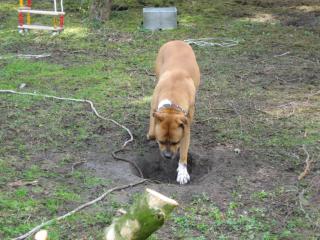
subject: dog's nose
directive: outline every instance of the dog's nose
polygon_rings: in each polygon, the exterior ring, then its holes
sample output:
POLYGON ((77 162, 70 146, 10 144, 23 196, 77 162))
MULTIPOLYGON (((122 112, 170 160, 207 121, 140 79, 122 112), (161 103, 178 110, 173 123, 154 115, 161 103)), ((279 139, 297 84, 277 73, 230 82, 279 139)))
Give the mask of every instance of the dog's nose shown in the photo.
POLYGON ((168 151, 164 151, 163 154, 165 158, 170 159, 172 158, 172 153, 168 151))

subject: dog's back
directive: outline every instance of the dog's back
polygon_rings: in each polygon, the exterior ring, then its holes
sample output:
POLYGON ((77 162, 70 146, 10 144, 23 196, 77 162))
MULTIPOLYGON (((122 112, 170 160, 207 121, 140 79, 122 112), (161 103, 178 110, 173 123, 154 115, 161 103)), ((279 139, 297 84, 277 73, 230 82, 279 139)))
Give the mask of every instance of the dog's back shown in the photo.
POLYGON ((162 74, 168 71, 180 71, 185 73, 193 79, 195 87, 198 88, 200 81, 200 73, 198 65, 196 61, 195 55, 191 47, 186 43, 182 41, 174 40, 176 41, 171 41, 165 44, 160 48, 159 53, 156 60, 156 71, 157 79, 159 79, 162 74))

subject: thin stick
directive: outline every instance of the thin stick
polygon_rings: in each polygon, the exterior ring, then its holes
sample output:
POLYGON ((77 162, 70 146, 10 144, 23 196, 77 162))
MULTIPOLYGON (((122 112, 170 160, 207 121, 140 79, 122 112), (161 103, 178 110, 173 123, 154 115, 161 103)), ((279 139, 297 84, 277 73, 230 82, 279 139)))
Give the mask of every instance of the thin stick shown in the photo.
POLYGON ((231 47, 235 46, 239 44, 239 41, 231 39, 219 38, 212 37, 210 38, 206 38, 192 39, 188 39, 184 40, 185 42, 189 44, 193 44, 201 47, 214 46, 227 47, 231 47), (215 40, 216 40, 216 42, 212 41, 215 40))
POLYGON ((70 216, 79 211, 103 199, 109 194, 115 191, 117 191, 121 190, 141 184, 147 181, 145 179, 138 182, 131 184, 115 187, 103 193, 102 195, 95 199, 80 206, 65 214, 61 216, 47 221, 33 228, 33 229, 26 233, 16 238, 12 239, 13 240, 21 240, 25 239, 41 229, 42 228, 51 224, 54 222, 59 221, 66 218, 66 217, 70 216))
POLYGON ((309 174, 310 170, 311 163, 314 161, 310 160, 312 161, 308 160, 310 159, 310 156, 308 152, 305 147, 305 145, 303 145, 303 149, 307 156, 305 161, 306 163, 305 167, 303 172, 299 175, 298 180, 301 180, 309 174))
POLYGON ((28 95, 42 97, 55 99, 60 100, 72 101, 77 102, 87 103, 90 105, 91 109, 97 117, 107 121, 111 121, 112 122, 118 126, 126 130, 130 137, 130 139, 126 141, 125 142, 122 147, 122 148, 126 146, 129 143, 133 141, 133 136, 131 132, 128 128, 123 125, 122 125, 116 121, 115 120, 103 117, 98 113, 92 101, 84 99, 67 98, 54 96, 52 95, 41 94, 26 92, 19 92, 12 90, 0 90, 0 93, 18 94, 21 95, 28 95))
POLYGON ((309 215, 305 210, 303 206, 303 203, 302 203, 304 199, 304 197, 305 189, 303 189, 299 194, 299 196, 298 194, 300 208, 302 212, 303 212, 310 222, 312 222, 312 220, 309 215))
POLYGON ((320 94, 320 90, 316 92, 308 95, 307 98, 307 102, 309 102, 310 98, 316 95, 320 94))
POLYGON ((129 159, 124 158, 120 157, 119 158, 116 154, 122 151, 125 148, 122 148, 113 152, 112 153, 113 159, 114 157, 117 161, 118 160, 130 163, 132 165, 133 165, 138 172, 141 178, 144 178, 143 174, 141 170, 137 164, 133 161, 132 161, 129 159))
POLYGON ((73 174, 74 170, 75 167, 87 162, 88 161, 85 160, 77 162, 72 165, 71 174, 73 174))
POLYGON ((290 52, 289 50, 288 52, 286 52, 282 54, 278 55, 274 55, 273 57, 279 57, 284 56, 291 53, 290 52))
POLYGON ((39 55, 27 54, 16 54, 18 55, 7 56, 1 57, 0 55, 0 59, 8 59, 17 57, 18 58, 24 58, 29 59, 36 58, 34 59, 43 58, 49 57, 52 55, 50 54, 43 54, 39 55))
MULTIPOLYGON (((197 123, 204 122, 208 121, 212 119, 218 119, 217 117, 213 116, 211 117, 209 117, 205 119, 200 119, 193 122, 197 123)), ((215 108, 213 109, 209 109, 212 111, 224 111, 229 112, 233 112, 235 111, 230 109, 224 108, 215 108)))

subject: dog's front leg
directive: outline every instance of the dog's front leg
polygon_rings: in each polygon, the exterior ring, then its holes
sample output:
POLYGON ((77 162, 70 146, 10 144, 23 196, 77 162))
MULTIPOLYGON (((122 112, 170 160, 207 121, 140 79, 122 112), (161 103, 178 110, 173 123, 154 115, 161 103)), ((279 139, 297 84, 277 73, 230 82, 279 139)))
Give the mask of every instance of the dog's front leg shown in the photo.
POLYGON ((147 136, 147 140, 155 140, 155 119, 153 115, 156 109, 156 101, 155 97, 157 95, 154 93, 151 100, 150 109, 150 113, 149 128, 147 136))
POLYGON ((149 140, 154 140, 155 138, 155 118, 153 116, 154 111, 152 107, 151 106, 150 117, 149 128, 147 136, 148 141, 149 140))
POLYGON ((186 184, 190 179, 190 177, 187 170, 187 162, 188 152, 190 141, 190 128, 189 126, 185 126, 185 135, 182 140, 180 148, 180 156, 179 163, 177 171, 177 182, 179 182, 181 184, 186 184))

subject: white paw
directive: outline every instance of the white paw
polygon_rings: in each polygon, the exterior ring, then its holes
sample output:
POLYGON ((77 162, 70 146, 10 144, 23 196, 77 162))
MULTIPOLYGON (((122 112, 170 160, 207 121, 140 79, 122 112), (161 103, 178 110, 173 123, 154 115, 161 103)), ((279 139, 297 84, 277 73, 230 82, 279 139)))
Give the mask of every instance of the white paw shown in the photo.
POLYGON ((190 177, 187 170, 187 166, 184 164, 179 163, 179 165, 177 171, 178 172, 177 177, 177 182, 181 184, 186 184, 189 180, 190 182, 190 177))

